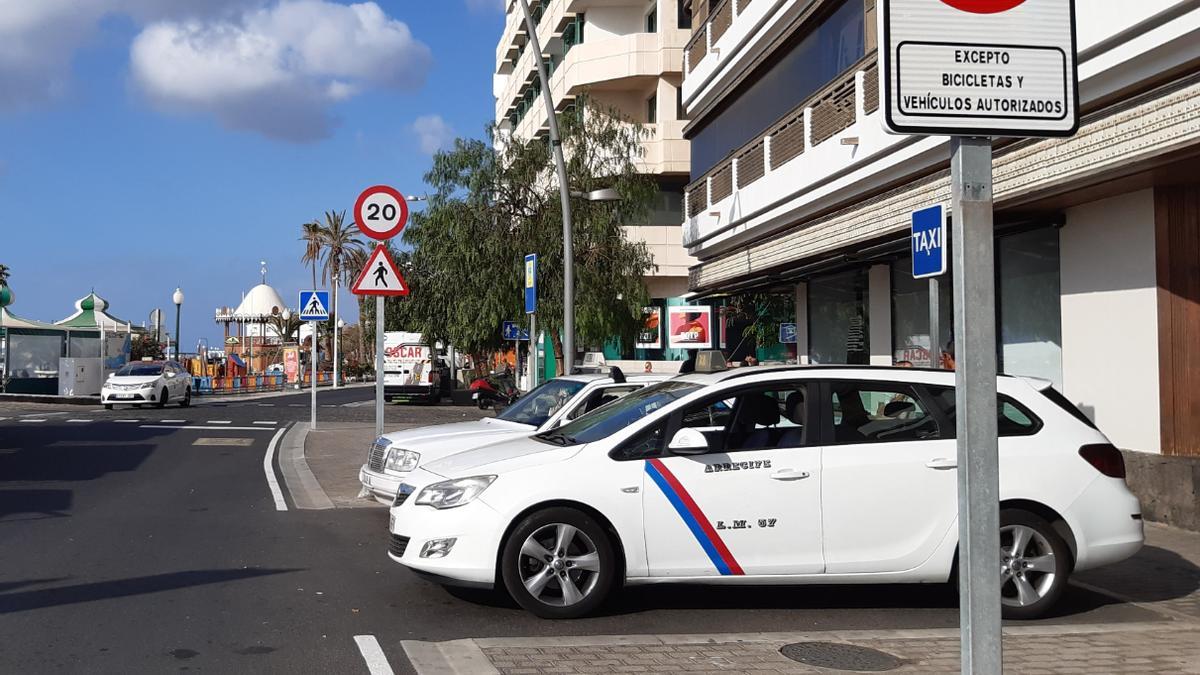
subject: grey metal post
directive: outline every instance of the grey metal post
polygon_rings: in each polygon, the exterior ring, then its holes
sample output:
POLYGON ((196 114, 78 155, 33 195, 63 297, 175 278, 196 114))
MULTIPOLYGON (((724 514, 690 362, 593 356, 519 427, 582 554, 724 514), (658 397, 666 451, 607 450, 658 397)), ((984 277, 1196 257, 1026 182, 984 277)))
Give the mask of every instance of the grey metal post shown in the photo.
POLYGON ((340 372, 340 357, 339 348, 340 330, 336 323, 340 317, 338 310, 338 280, 335 276, 333 280, 333 298, 332 303, 334 312, 333 315, 333 326, 334 330, 333 341, 333 380, 331 384, 331 389, 337 389, 340 372))
POLYGON ((312 332, 311 357, 312 362, 311 391, 311 405, 310 428, 314 430, 317 428, 317 379, 319 370, 316 364, 317 354, 317 329, 318 321, 311 322, 312 332))
POLYGON ((537 354, 536 313, 530 313, 530 338, 528 342, 528 382, 530 392, 537 386, 538 361, 537 354))
POLYGON ((376 355, 375 409, 376 421, 375 425, 376 437, 382 436, 384 432, 384 352, 385 300, 383 296, 377 296, 375 309, 376 319, 375 351, 376 355))
POLYGON ((940 297, 939 278, 935 276, 928 279, 929 293, 929 322, 930 344, 929 355, 931 368, 939 368, 941 364, 940 321, 940 297))
POLYGON ((1000 675, 1002 668, 999 550, 998 465, 993 211, 991 139, 955 137, 951 139, 951 171, 953 222, 953 259, 958 478, 961 672, 975 675, 1000 675))
POLYGON ((562 330, 563 362, 563 372, 570 375, 574 357, 574 312, 573 291, 574 283, 573 262, 572 223, 569 186, 556 115, 547 72, 537 35, 537 27, 532 17, 527 0, 519 0, 524 15, 526 26, 538 71, 544 103, 548 118, 549 137, 558 176, 563 222, 563 304, 564 314, 562 330))

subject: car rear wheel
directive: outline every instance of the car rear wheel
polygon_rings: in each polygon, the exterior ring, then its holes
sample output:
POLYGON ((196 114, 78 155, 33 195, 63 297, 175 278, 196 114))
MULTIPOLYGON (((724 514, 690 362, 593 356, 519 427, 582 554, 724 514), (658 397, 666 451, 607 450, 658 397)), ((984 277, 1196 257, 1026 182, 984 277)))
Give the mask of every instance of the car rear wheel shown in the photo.
POLYGON ((1000 571, 1002 612, 1005 619, 1034 619, 1042 616, 1056 604, 1065 589, 1071 567, 1070 552, 1066 543, 1049 522, 1031 512, 1015 509, 1007 509, 1000 512, 1000 571))
POLYGON ((590 516, 578 510, 565 507, 554 507, 535 512, 522 520, 511 532, 502 550, 501 571, 505 587, 516 602, 528 611, 542 618, 565 619, 584 616, 596 610, 604 601, 614 586, 617 567, 613 546, 606 531, 590 516))

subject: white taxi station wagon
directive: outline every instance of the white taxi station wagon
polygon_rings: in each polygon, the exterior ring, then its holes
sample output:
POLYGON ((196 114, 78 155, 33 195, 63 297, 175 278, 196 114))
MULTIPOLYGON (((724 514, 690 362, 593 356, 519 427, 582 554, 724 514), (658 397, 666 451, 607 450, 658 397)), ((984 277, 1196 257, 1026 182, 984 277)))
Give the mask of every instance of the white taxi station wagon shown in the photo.
POLYGON ((429 426, 385 434, 374 441, 358 474, 363 490, 385 505, 391 504, 401 483, 419 464, 508 438, 526 436, 557 427, 643 387, 667 379, 666 374, 649 374, 626 377, 617 367, 608 374, 577 374, 549 380, 522 397, 495 417, 463 422, 429 426))
MULTIPOLYGON (((444 584, 505 588, 521 606, 544 618, 570 618, 590 613, 621 585, 671 582, 735 584, 944 583, 953 580, 958 542, 954 382, 953 372, 863 367, 757 367, 725 371, 716 367, 647 387, 563 426, 424 463, 405 480, 391 510, 389 556, 411 569, 444 584)), ((1118 450, 1073 406, 1044 382, 998 377, 1001 516, 999 563, 1005 617, 1030 618, 1042 615, 1059 599, 1070 573, 1125 559, 1143 543, 1140 506, 1124 482, 1124 463, 1118 450)))

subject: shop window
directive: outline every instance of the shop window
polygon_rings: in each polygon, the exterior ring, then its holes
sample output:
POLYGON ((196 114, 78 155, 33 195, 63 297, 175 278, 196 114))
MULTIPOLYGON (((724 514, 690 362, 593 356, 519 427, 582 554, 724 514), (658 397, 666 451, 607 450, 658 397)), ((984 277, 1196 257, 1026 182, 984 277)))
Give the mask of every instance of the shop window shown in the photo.
MULTIPOLYGON (((894 362, 907 361, 918 367, 941 367, 941 363, 931 363, 930 358, 931 349, 929 311, 930 279, 913 279, 911 257, 905 257, 893 262, 891 267, 893 358, 894 362)), ((953 338, 953 301, 950 271, 937 279, 939 300, 939 334, 933 342, 942 350, 953 338)))
POLYGON ((818 364, 869 364, 869 348, 867 343, 869 328, 867 311, 868 277, 866 267, 829 276, 813 279, 808 283, 809 337, 809 355, 811 362, 818 364))
POLYGON ((1008 374, 1040 377, 1051 381, 1062 388, 1062 348, 1059 231, 1054 228, 1042 228, 1018 234, 999 238, 996 242, 998 337, 1000 345, 1000 370, 1008 374))

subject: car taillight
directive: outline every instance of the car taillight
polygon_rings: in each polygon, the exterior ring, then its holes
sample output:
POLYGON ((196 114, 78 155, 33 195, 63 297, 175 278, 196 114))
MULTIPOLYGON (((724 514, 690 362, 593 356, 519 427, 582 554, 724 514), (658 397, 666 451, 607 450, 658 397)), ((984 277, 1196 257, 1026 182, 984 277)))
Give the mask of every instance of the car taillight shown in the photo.
POLYGON ((1119 450, 1111 444, 1090 444, 1081 447, 1079 451, 1080 456, 1105 476, 1122 479, 1126 477, 1125 463, 1119 450))

